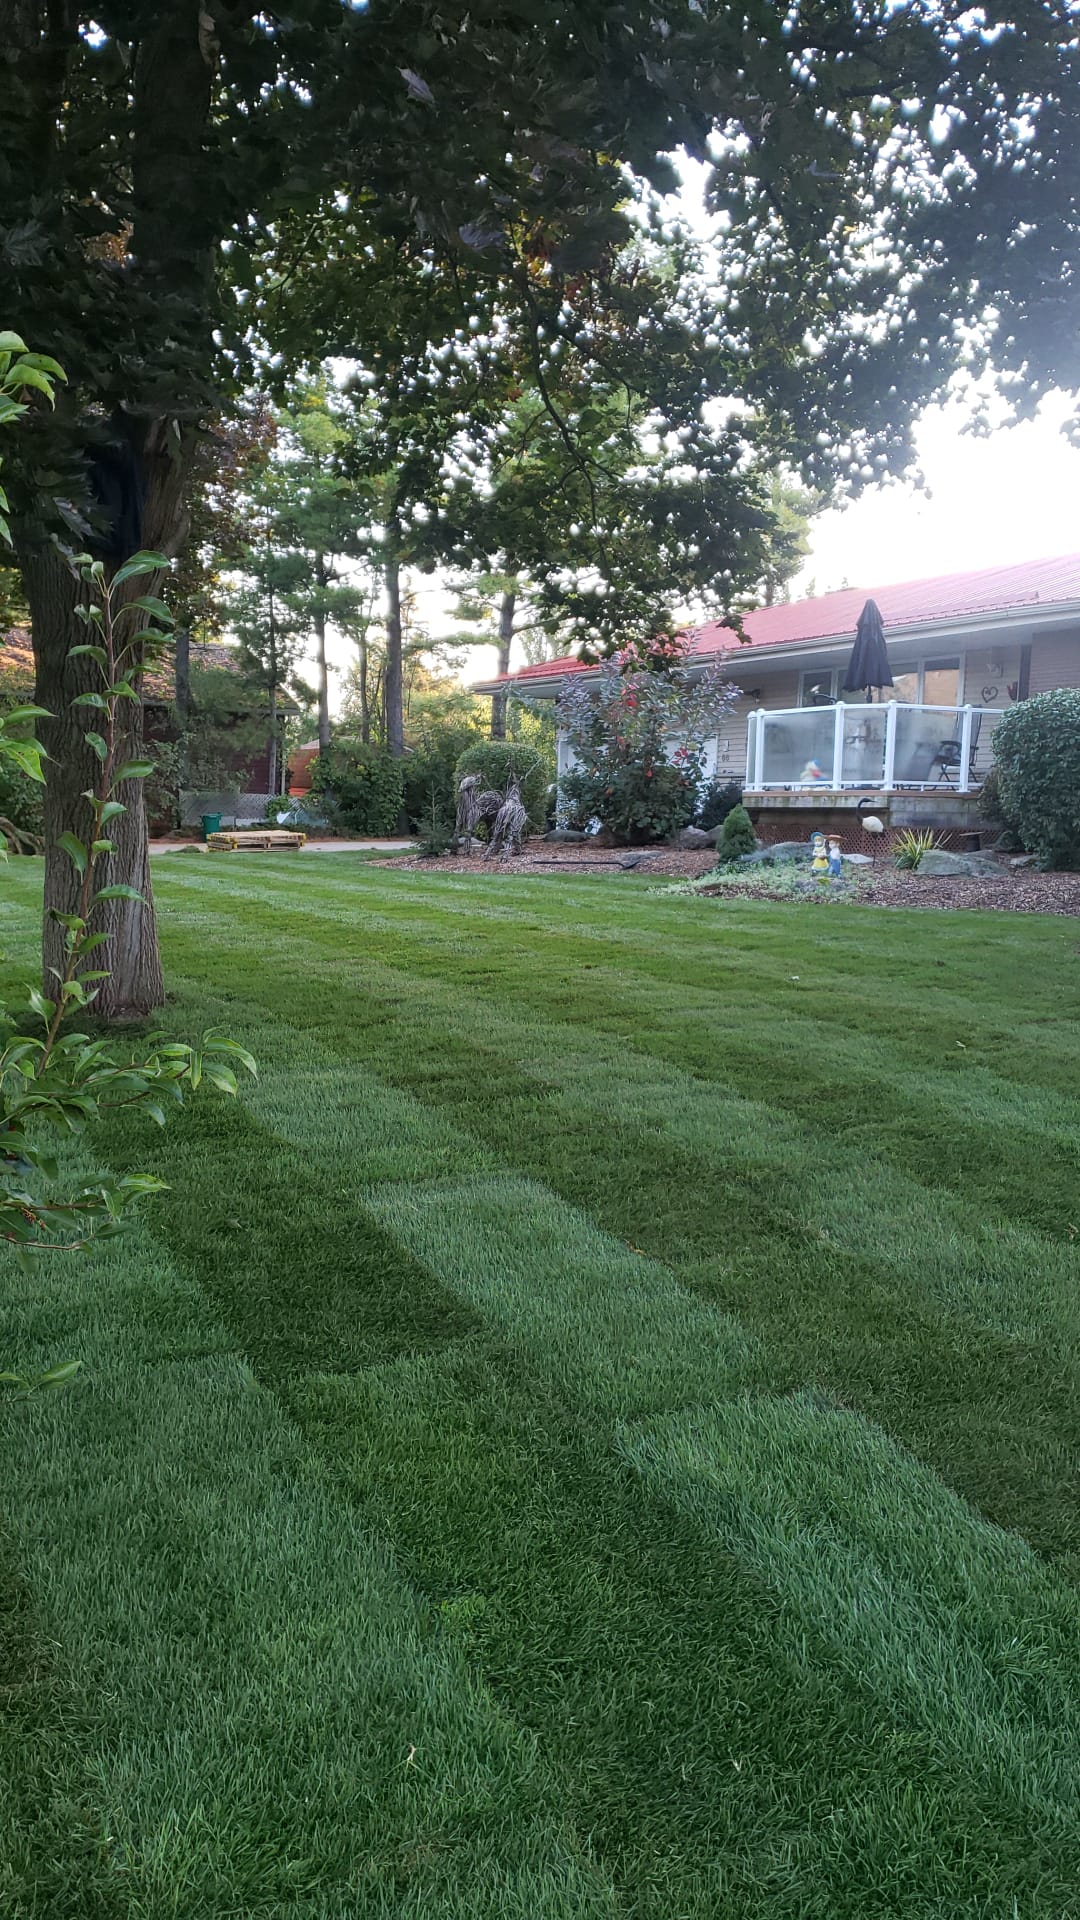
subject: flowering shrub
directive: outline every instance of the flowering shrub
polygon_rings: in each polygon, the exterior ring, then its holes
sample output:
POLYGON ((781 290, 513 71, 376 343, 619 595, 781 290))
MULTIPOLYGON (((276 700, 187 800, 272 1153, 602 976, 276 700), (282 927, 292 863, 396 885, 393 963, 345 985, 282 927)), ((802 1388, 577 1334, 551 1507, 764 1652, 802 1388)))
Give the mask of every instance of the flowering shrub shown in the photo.
POLYGON ((577 677, 565 680, 556 705, 556 722, 577 763, 561 780, 562 809, 573 822, 597 820, 622 843, 639 844, 666 838, 691 822, 702 783, 706 744, 737 697, 738 689, 723 680, 716 665, 691 673, 684 644, 649 643, 677 649, 666 664, 641 665, 639 655, 602 666, 599 691, 590 691, 577 677))

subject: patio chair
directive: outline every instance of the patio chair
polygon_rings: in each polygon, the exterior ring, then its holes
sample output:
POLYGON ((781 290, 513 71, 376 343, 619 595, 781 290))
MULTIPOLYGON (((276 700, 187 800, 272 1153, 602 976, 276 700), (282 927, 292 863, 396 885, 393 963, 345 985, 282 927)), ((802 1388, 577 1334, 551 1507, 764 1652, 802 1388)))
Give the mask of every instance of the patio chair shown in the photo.
MULTIPOLYGON (((954 774, 960 770, 962 759, 962 738, 958 736, 941 741, 931 758, 929 772, 932 780, 935 768, 940 768, 940 778, 943 783, 950 784, 954 774)), ((974 772, 982 718, 982 711, 973 712, 969 748, 969 776, 974 772)))

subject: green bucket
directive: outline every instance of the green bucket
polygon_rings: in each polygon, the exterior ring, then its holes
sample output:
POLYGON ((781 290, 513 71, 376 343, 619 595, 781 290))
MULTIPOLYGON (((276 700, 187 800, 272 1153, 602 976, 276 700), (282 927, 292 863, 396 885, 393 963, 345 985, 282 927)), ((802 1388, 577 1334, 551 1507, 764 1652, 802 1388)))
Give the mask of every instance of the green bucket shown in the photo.
POLYGON ((208 840, 209 836, 220 831, 222 817, 220 813, 209 813, 201 815, 203 838, 204 842, 208 840))

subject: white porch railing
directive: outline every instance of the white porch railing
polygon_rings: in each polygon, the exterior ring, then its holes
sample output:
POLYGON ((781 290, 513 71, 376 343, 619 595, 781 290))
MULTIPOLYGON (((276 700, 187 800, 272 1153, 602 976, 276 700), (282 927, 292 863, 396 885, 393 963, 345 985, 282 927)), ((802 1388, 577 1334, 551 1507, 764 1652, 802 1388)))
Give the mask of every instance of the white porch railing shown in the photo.
POLYGON ((990 740, 1003 708, 915 706, 894 702, 878 704, 844 704, 783 710, 758 709, 748 717, 747 789, 843 790, 948 789, 962 793, 978 790, 991 763, 990 740))

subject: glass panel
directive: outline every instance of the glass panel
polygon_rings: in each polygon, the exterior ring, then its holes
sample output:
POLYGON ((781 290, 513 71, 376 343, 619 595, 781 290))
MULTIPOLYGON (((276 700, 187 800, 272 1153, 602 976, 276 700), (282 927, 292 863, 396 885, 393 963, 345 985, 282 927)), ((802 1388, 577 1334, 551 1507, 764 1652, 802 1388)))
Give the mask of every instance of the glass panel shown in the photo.
POLYGON ((885 706, 864 704, 850 707, 845 713, 843 744, 842 783, 849 786, 881 786, 884 773, 885 737, 887 711, 885 706))
POLYGON ((897 784, 943 784, 955 782, 958 776, 960 728, 959 712, 927 711, 921 708, 900 706, 897 710, 897 722, 894 778, 897 784))
POLYGON ((834 720, 832 706, 764 715, 762 777, 764 786, 832 784, 834 720))
POLYGON ((804 672, 801 677, 800 707, 831 705, 835 698, 833 690, 833 670, 824 670, 820 672, 804 672))
POLYGON ((929 706, 953 706, 959 701, 959 659, 945 659, 925 662, 922 704, 929 706))

